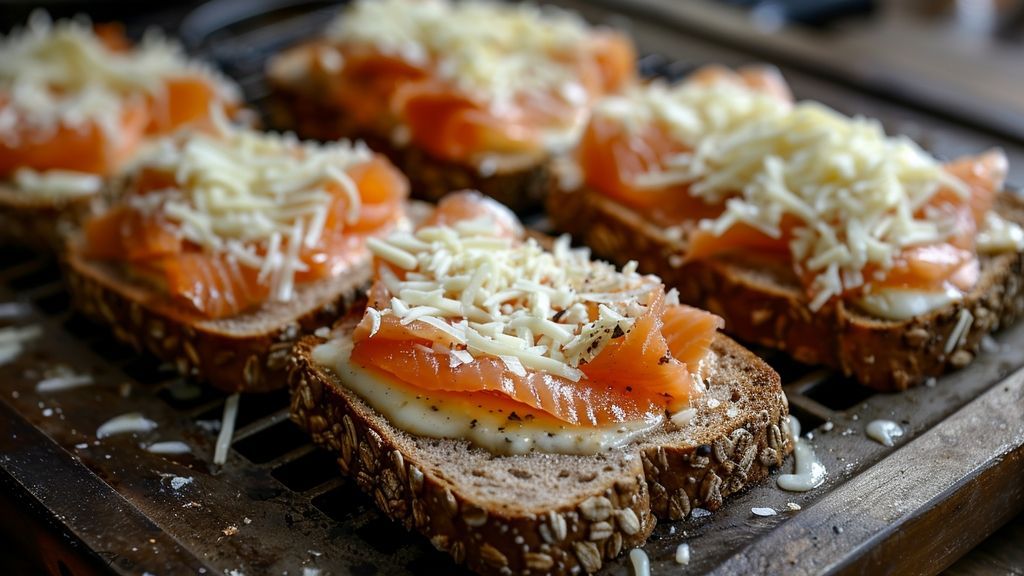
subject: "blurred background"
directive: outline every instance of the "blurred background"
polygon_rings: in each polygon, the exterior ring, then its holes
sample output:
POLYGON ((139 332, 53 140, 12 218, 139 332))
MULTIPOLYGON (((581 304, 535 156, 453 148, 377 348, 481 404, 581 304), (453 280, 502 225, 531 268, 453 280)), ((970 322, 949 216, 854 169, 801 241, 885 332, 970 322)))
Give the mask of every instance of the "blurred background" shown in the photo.
MULTIPOLYGON (((1024 0, 590 0, 560 4, 609 6, 625 15, 640 15, 671 23, 682 34, 702 38, 835 81, 843 82, 1024 144, 1024 0)), ((288 12, 328 3, 273 0, 215 0, 202 7, 198 18, 194 10, 204 2, 71 1, 41 3, 0 0, 0 31, 24 21, 33 8, 44 7, 57 17, 86 12, 96 20, 123 20, 133 35, 152 25, 183 35, 192 50, 223 26, 240 20, 247 14, 288 12)))
MULTIPOLYGON (((798 97, 818 99, 848 114, 858 113, 880 118, 890 132, 908 134, 941 157, 948 158, 994 146, 1005 148, 1011 161, 1010 184, 1024 186, 1024 0, 550 0, 632 32, 644 57, 641 63, 647 73, 676 77, 703 63, 769 62, 780 66, 798 97), (609 7, 617 16, 607 17, 609 7)), ((155 26, 180 39, 190 51, 211 60, 241 83, 248 98, 258 106, 263 95, 262 64, 269 54, 316 33, 337 8, 338 2, 265 0, 159 1, 71 1, 40 3, 0 0, 0 33, 24 22, 33 9, 46 8, 55 18, 85 13, 95 21, 122 21, 131 37, 155 26)), ((949 574, 1024 574, 1024 518, 1018 517, 949 570, 949 574)), ((0 543, 0 556, 11 556, 0 543)))

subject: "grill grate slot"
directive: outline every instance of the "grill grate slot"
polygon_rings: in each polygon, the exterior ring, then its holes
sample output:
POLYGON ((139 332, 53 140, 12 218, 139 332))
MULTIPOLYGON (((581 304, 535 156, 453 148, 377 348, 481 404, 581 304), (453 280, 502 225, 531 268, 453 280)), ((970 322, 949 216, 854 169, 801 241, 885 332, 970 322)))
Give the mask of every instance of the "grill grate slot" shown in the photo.
POLYGON ((253 463, 262 464, 276 460, 304 446, 309 446, 308 436, 289 420, 285 420, 250 435, 234 444, 235 450, 253 463))
POLYGON ((315 497, 311 501, 313 506, 334 520, 343 523, 371 514, 377 514, 372 501, 353 483, 347 480, 341 480, 339 486, 315 497))
POLYGON ((31 266, 24 272, 16 275, 8 280, 10 287, 17 292, 22 293, 35 289, 47 284, 54 284, 59 283, 61 276, 59 268, 53 262, 43 262, 35 266, 31 266))
MULTIPOLYGON (((304 492, 321 485, 338 476, 336 456, 324 450, 316 449, 294 460, 276 468, 272 472, 272 476, 290 489, 297 492, 304 492)), ((235 449, 242 453, 240 447, 236 444, 235 449)), ((302 434, 299 430, 293 426, 292 427, 297 433, 302 434)))
MULTIPOLYGON (((281 389, 263 394, 247 394, 240 400, 236 422, 236 439, 244 436, 241 429, 265 417, 287 408, 289 401, 288 389, 281 389)), ((223 416, 223 403, 220 402, 195 416, 195 420, 220 420, 223 416)))
POLYGON ((876 392, 855 382, 837 375, 832 375, 812 385, 802 393, 807 397, 834 411, 846 411, 874 396, 876 392))
POLYGON ((58 285, 54 285, 41 293, 36 295, 33 299, 34 305, 47 315, 56 316, 67 312, 70 308, 70 297, 66 291, 58 285))
MULTIPOLYGON (((190 381, 180 378, 172 379, 170 384, 163 387, 157 392, 157 396, 173 408, 180 411, 188 411, 215 401, 221 401, 224 397, 223 393, 207 386, 202 386, 190 381)), ((158 380, 159 375, 168 373, 160 368, 154 368, 151 361, 146 363, 143 358, 129 364, 142 372, 145 378, 136 378, 143 382, 153 382, 158 380)), ((132 370, 124 368, 127 374, 132 375, 132 370)), ((173 371, 169 375, 174 376, 173 371)))

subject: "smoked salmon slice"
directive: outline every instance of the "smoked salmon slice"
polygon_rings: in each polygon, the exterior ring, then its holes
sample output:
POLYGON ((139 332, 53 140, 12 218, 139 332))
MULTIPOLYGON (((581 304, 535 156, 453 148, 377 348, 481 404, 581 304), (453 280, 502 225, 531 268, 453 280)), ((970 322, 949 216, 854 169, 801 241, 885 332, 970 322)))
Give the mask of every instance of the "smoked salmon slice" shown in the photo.
MULTIPOLYGON (((163 280, 169 297, 191 310, 210 318, 223 318, 243 312, 264 302, 270 295, 269 284, 255 269, 243 266, 221 253, 211 252, 184 240, 174 225, 158 211, 144 212, 130 202, 130 198, 179 187, 173 175, 149 167, 138 172, 124 202, 91 219, 84 224, 85 256, 96 259, 118 261, 156 275, 163 280)), ((354 223, 347 220, 349 198, 339 186, 333 183, 323 186, 333 197, 320 240, 312 246, 302 246, 297 253, 304 268, 295 273, 295 282, 306 283, 338 275, 367 254, 366 241, 368 237, 391 225, 402 212, 402 203, 408 192, 407 180, 382 156, 374 156, 370 161, 353 166, 348 173, 359 193, 360 208, 354 223)), ((266 254, 266 245, 255 245, 258 254, 266 254)))
MULTIPOLYGON (((692 152, 657 121, 645 126, 632 126, 612 115, 598 114, 589 122, 575 156, 589 188, 641 211, 656 224, 682 227, 686 246, 685 261, 705 260, 732 253, 748 253, 772 259, 783 258, 791 260, 791 243, 800 220, 786 213, 776 233, 770 234, 741 221, 721 230, 713 230, 699 224, 722 216, 728 198, 717 204, 707 202, 690 193, 690 183, 644 183, 644 176, 649 173, 668 173, 666 161, 692 152)), ((1008 165, 1005 154, 997 149, 976 156, 963 157, 942 167, 950 177, 914 215, 922 219, 928 210, 953 223, 954 232, 946 242, 935 245, 907 247, 894 256, 886 270, 872 263, 861 272, 865 282, 846 290, 846 296, 866 290, 865 283, 872 288, 903 288, 930 291, 943 291, 951 287, 967 291, 978 281, 979 269, 975 248, 975 238, 1005 181, 1008 165)), ((694 72, 684 82, 697 85, 732 84, 770 95, 780 101, 791 102, 792 96, 780 74, 772 68, 748 68, 735 71, 719 66, 709 66, 694 72)), ((803 262, 792 262, 813 302, 819 289, 815 283, 822 271, 805 271, 803 262)))
MULTIPOLYGON (((418 19, 437 17, 413 13, 408 17, 412 23, 403 41, 408 49, 395 51, 388 38, 375 39, 364 30, 338 33, 330 42, 312 42, 296 49, 296 54, 316 81, 325 86, 330 99, 345 111, 346 119, 361 129, 388 134, 399 125, 403 139, 434 156, 453 161, 472 161, 484 154, 546 153, 545 132, 567 131, 584 119, 593 102, 603 94, 618 90, 635 79, 636 52, 629 37, 609 30, 589 29, 573 40, 544 40, 540 46, 524 45, 526 39, 510 49, 499 31, 492 40, 468 34, 466 44, 453 47, 432 37, 460 39, 458 26, 441 34, 432 28, 441 22, 417 26, 418 19), (547 74, 533 83, 528 71, 494 89, 480 88, 481 75, 488 76, 491 71, 463 70, 459 65, 472 56, 450 52, 471 51, 477 46, 482 58, 506 55, 505 60, 533 57, 554 65, 565 83, 551 82, 547 74)), ((505 19, 503 9, 495 10, 494 18, 505 19)), ((405 10, 418 13, 419 7, 413 6, 405 10)), ((359 14, 353 14, 351 22, 359 22, 359 14)), ((452 13, 461 12, 462 7, 452 7, 452 13)))
MULTIPOLYGON (((575 380, 546 371, 511 365, 507 359, 466 348, 447 331, 417 318, 408 322, 380 310, 389 310, 392 295, 379 277, 369 291, 369 308, 353 332, 352 361, 358 365, 380 371, 408 386, 432 392, 497 395, 572 425, 595 427, 625 422, 648 420, 685 408, 691 399, 700 394, 691 373, 705 357, 718 330, 723 326, 720 317, 679 304, 666 305, 663 285, 651 289, 646 310, 634 320, 629 330, 612 336, 597 354, 578 366, 584 377, 575 380)), ((456 194, 445 199, 424 226, 453 226, 463 219, 475 219, 490 211, 498 224, 493 229, 495 235, 508 237, 508 218, 515 218, 504 208, 473 194, 456 194)), ((388 267, 400 279, 405 272, 388 267)))
MULTIPOLYGON (((87 118, 72 122, 56 117, 53 126, 41 126, 23 111, 12 104, 10 95, 0 88, 0 115, 14 119, 13 135, 0 140, 0 178, 7 177, 21 167, 41 171, 58 169, 109 176, 120 168, 138 151, 143 139, 168 134, 187 125, 209 125, 211 106, 221 106, 229 114, 239 107, 217 84, 215 79, 185 70, 174 76, 159 78, 160 84, 152 89, 131 89, 116 85, 104 87, 104 91, 116 98, 120 110, 110 122, 87 118)), ((119 57, 131 58, 132 45, 119 25, 97 25, 93 32, 105 48, 119 57)), ((81 96, 77 87, 47 86, 48 90, 59 99, 73 100, 81 96)))

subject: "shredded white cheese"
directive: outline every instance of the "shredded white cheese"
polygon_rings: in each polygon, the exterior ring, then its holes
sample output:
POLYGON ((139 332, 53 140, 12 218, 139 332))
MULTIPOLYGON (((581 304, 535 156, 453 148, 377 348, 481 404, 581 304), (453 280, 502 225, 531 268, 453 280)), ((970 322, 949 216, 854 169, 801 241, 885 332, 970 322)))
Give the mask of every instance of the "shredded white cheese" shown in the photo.
POLYGON ((220 430, 215 445, 213 464, 222 465, 226 463, 227 458, 234 432, 237 416, 240 397, 240 393, 234 393, 227 398, 225 402, 220 430))
POLYGON ((340 15, 327 29, 327 39, 344 44, 363 44, 413 63, 431 67, 444 79, 499 106, 509 103, 521 90, 527 88, 558 89, 567 101, 587 97, 565 57, 577 50, 588 34, 587 26, 577 15, 553 8, 495 2, 435 0, 358 0, 340 15))
POLYGON ((95 124, 114 142, 120 136, 122 115, 126 101, 140 102, 145 97, 164 98, 163 82, 167 77, 200 75, 210 80, 225 101, 238 101, 239 93, 234 85, 205 65, 188 60, 180 46, 155 33, 150 33, 136 46, 124 52, 112 51, 94 33, 89 22, 81 19, 55 22, 41 9, 31 15, 25 28, 16 30, 6 37, 0 37, 0 91, 8 99, 0 111, 0 141, 16 146, 25 127, 41 137, 47 137, 60 127, 82 130, 95 124))
POLYGON ((5 365, 15 360, 20 356, 28 342, 39 338, 43 332, 41 327, 36 325, 21 327, 10 327, 0 328, 0 365, 5 365))
POLYGON ((834 297, 872 282, 862 274, 868 265, 885 272, 905 247, 946 242, 956 229, 953 213, 927 205, 939 190, 947 188, 964 199, 969 193, 965 184, 945 171, 941 164, 906 137, 887 137, 878 121, 861 118, 850 118, 813 101, 791 105, 734 83, 724 82, 707 85, 690 83, 671 88, 656 84, 605 101, 595 112, 619 119, 628 130, 641 130, 653 123, 664 127, 673 139, 689 150, 670 157, 641 176, 636 185, 654 187, 687 184, 691 194, 711 204, 724 203, 722 216, 700 222, 701 227, 719 236, 737 224, 745 224, 773 238, 782 237, 784 219, 793 225, 790 249, 796 263, 813 276, 811 308, 816 310, 834 297))
POLYGON ((1019 224, 1006 220, 993 211, 990 211, 981 225, 976 240, 978 252, 985 253, 1016 252, 1024 251, 1024 230, 1019 224))
POLYGON ((13 174, 13 183, 20 192, 31 195, 49 198, 71 198, 94 195, 101 191, 103 179, 98 175, 65 170, 54 169, 41 172, 26 168, 20 168, 13 174))
MULTIPOLYGON (((487 1, 417 0, 357 0, 329 26, 326 36, 329 40, 343 46, 366 46, 430 70, 437 79, 452 86, 499 116, 513 112, 526 94, 542 93, 574 108, 587 105, 593 99, 579 74, 580 58, 589 58, 587 38, 592 32, 584 21, 575 14, 548 6, 487 1)), ((565 114, 547 120, 551 124, 541 137, 549 150, 564 150, 576 142, 585 122, 584 114, 565 114)), ((493 169, 493 160, 481 159, 480 168, 484 174, 493 169)), ((396 135, 397 142, 407 135, 400 131, 396 135)))
POLYGON ((232 127, 222 123, 217 134, 194 133, 163 141, 138 162, 136 170, 155 170, 173 174, 174 189, 133 196, 129 201, 142 212, 159 212, 176 227, 183 238, 207 250, 226 254, 234 264, 259 271, 258 279, 271 287, 271 298, 282 301, 290 299, 294 290, 294 276, 307 268, 299 256, 302 249, 315 247, 320 242, 335 195, 328 191, 327 186, 337 186, 345 193, 347 210, 344 224, 351 224, 359 218, 360 196, 346 170, 371 160, 373 154, 362 143, 354 144, 344 141, 323 145, 299 141, 290 135, 279 135, 232 127))
POLYGON ((396 233, 369 246, 380 261, 377 265, 379 276, 393 296, 389 302, 368 310, 375 332, 382 316, 396 316, 403 325, 420 320, 441 331, 456 345, 449 360, 454 365, 471 362, 478 353, 500 358, 512 373, 524 375, 527 368, 547 371, 578 382, 584 375, 577 367, 595 357, 610 340, 628 333, 636 319, 645 312, 661 282, 657 277, 637 274, 635 265, 627 265, 621 273, 608 263, 591 261, 587 249, 570 249, 568 236, 557 239, 552 250, 547 252, 534 241, 495 236, 496 223, 461 222, 452 227, 425 226, 414 234, 396 233), (383 262, 408 271, 401 281, 383 262), (587 308, 597 309, 592 319, 587 308))
POLYGON ((966 308, 962 308, 958 317, 957 323, 951 331, 944 347, 945 354, 949 354, 958 347, 968 334, 973 321, 973 314, 966 308))
POLYGON ((133 434, 146 433, 155 430, 158 426, 156 422, 145 417, 141 414, 137 412, 133 412, 114 417, 103 424, 96 430, 96 438, 101 439, 115 435, 128 433, 133 434))
POLYGON ((88 374, 63 374, 56 376, 46 378, 37 383, 35 388, 37 393, 48 393, 65 391, 93 384, 94 381, 92 376, 88 374))

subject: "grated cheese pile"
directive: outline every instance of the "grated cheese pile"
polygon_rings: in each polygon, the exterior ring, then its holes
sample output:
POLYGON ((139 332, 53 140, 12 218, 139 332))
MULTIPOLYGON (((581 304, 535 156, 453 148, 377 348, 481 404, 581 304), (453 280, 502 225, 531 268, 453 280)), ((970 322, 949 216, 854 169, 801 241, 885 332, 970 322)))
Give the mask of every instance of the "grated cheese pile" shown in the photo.
POLYGON ((158 212, 175 225, 183 238, 209 251, 226 253, 238 264, 259 270, 259 280, 270 284, 272 299, 288 300, 293 293, 295 273, 306 269, 299 256, 302 249, 315 247, 320 241, 334 196, 325 187, 337 185, 346 195, 346 223, 351 224, 358 220, 361 203, 359 191, 345 170, 372 159, 372 153, 362 143, 354 144, 344 141, 324 145, 302 142, 289 135, 278 135, 220 125, 220 134, 195 133, 173 140, 164 140, 139 163, 138 169, 151 169, 174 174, 175 189, 132 196, 129 201, 144 214, 158 212))
POLYGON ((580 17, 554 8, 486 1, 416 0, 358 0, 331 24, 327 32, 328 39, 343 44, 372 46, 383 53, 395 55, 410 63, 431 67, 441 80, 449 82, 497 110, 511 104, 525 90, 553 90, 569 103, 583 104, 588 95, 578 80, 572 56, 587 39, 588 29, 580 17))
POLYGON ((20 131, 27 127, 42 137, 50 135, 62 126, 81 130, 94 123, 113 141, 120 135, 121 119, 125 99, 146 96, 162 97, 162 81, 170 76, 201 75, 211 78, 226 99, 236 100, 238 95, 235 86, 203 65, 188 60, 180 46, 154 33, 150 33, 136 46, 125 52, 112 51, 96 36, 87 21, 73 20, 53 22, 44 11, 36 11, 31 16, 26 27, 0 39, 0 92, 7 101, 0 109, 0 138, 9 145, 17 145, 20 131))
POLYGON ((725 202, 722 216, 699 223, 719 236, 736 224, 746 224, 774 238, 780 238, 783 218, 796 223, 790 247, 795 262, 813 276, 811 309, 817 310, 833 297, 869 284, 875 278, 865 278, 862 272, 869 265, 884 274, 905 247, 947 242, 957 228, 952 213, 926 205, 941 188, 952 190, 963 199, 970 193, 965 184, 945 171, 940 163, 908 138, 887 136, 879 122, 863 118, 850 118, 819 104, 805 101, 792 106, 743 88, 724 85, 701 86, 684 84, 674 89, 656 85, 604 103, 596 112, 620 119, 629 130, 659 122, 692 150, 664 160, 665 169, 640 176, 637 185, 655 187, 689 184, 689 193, 712 204, 725 202))
MULTIPOLYGON (((791 103, 732 82, 716 82, 712 84, 683 83, 677 86, 671 86, 660 80, 647 85, 630 87, 624 94, 603 98, 595 108, 594 115, 611 118, 622 124, 631 132, 637 133, 654 124, 667 128, 673 141, 695 149, 703 146, 708 135, 726 133, 750 123, 783 116, 792 108, 791 103)), ((676 170, 641 174, 632 184, 640 188, 658 188, 687 183, 693 178, 690 173, 676 170)))
MULTIPOLYGON (((595 357, 612 338, 628 333, 636 319, 643 314, 662 282, 656 277, 637 274, 635 261, 627 264, 620 273, 611 264, 589 260, 588 249, 570 249, 568 236, 559 237, 551 252, 543 250, 534 239, 521 240, 494 236, 495 223, 486 217, 458 222, 452 227, 424 227, 414 233, 397 232, 384 239, 370 239, 369 246, 378 258, 407 272, 400 280, 389 267, 378 263, 378 276, 393 296, 387 308, 367 310, 377 327, 381 316, 393 315, 406 325, 418 319, 446 333, 458 345, 453 349, 437 347, 448 354, 453 366, 474 361, 472 356, 482 354, 500 357, 511 372, 525 376, 525 368, 545 371, 576 381, 584 376, 577 366, 595 357), (592 308, 598 311, 593 319, 587 310, 592 308)), ((679 302, 674 291, 668 297, 672 304, 679 302)))

